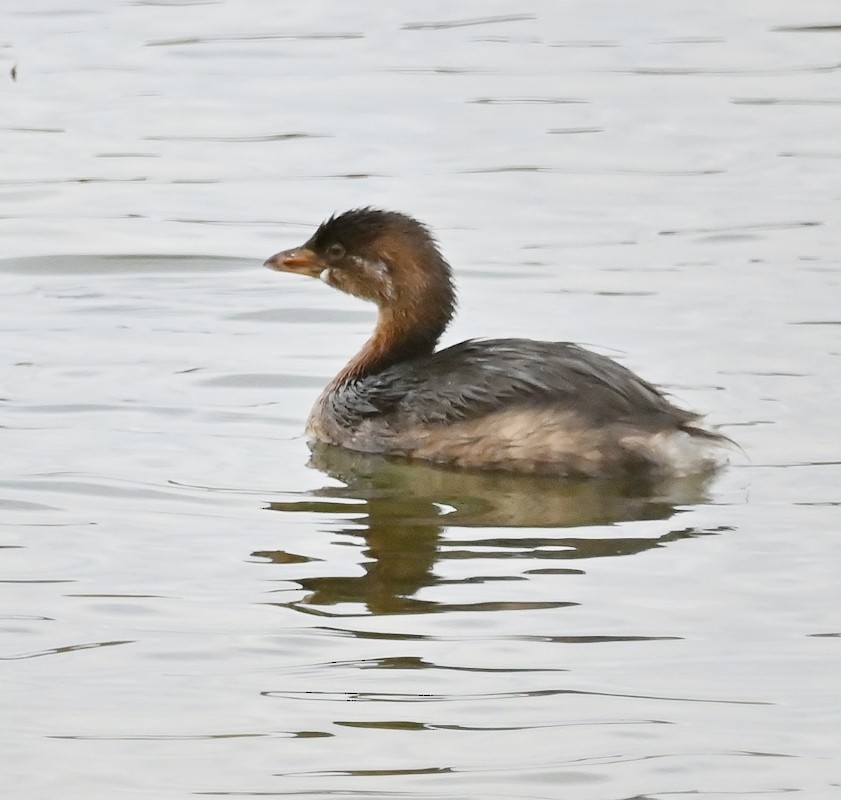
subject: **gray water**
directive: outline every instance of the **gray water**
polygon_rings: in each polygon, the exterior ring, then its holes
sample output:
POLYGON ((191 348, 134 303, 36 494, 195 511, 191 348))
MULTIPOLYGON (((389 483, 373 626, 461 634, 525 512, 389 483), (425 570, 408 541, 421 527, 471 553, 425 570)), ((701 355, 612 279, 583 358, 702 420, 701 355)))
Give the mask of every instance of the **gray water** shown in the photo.
POLYGON ((830 0, 693 2, 310 3, 64 0, 6 0, 0 41, 0 790, 15 799, 289 797, 619 800, 623 798, 841 797, 841 415, 841 5, 830 0), (606 488, 496 475, 463 474, 308 448, 301 431, 313 398, 371 331, 373 310, 318 283, 261 269, 267 255, 300 242, 331 212, 368 204, 411 212, 435 229, 461 286, 460 314, 444 340, 506 335, 575 340, 613 356, 699 410, 740 444, 728 469, 711 483, 676 486, 653 498, 627 497, 606 488))

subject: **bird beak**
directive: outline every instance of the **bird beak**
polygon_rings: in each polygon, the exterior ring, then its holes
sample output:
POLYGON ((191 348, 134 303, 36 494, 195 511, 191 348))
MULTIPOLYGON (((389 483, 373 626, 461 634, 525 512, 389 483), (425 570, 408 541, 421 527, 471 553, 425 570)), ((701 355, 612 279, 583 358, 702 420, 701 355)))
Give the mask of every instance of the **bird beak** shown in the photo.
POLYGON ((320 275, 325 266, 315 252, 306 247, 299 247, 277 253, 264 262, 264 266, 277 271, 299 274, 315 277, 320 275))

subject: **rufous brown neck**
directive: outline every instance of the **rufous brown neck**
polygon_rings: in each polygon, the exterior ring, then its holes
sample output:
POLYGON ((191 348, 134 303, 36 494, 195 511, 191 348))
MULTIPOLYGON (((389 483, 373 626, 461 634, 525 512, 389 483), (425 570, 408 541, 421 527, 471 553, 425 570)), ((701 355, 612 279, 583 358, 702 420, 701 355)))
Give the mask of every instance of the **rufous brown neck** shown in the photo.
POLYGON ((439 285, 430 285, 410 302, 388 304, 380 303, 377 324, 371 337, 333 381, 336 385, 377 373, 396 364, 431 354, 453 315, 456 300, 448 275, 443 277, 439 285))

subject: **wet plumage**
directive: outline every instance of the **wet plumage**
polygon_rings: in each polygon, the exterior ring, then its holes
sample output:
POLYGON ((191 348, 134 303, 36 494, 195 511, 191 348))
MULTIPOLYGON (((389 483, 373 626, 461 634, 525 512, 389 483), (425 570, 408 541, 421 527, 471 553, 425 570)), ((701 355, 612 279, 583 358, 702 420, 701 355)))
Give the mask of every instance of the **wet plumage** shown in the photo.
POLYGON ((307 430, 314 439, 359 450, 425 459, 454 466, 591 477, 679 475, 712 469, 720 459, 717 447, 725 438, 697 426, 698 415, 674 406, 659 390, 613 360, 570 343, 511 339, 472 340, 435 352, 435 345, 454 312, 455 299, 450 270, 426 228, 406 215, 361 208, 327 220, 304 246, 275 255, 266 264, 272 268, 320 277, 327 284, 377 303, 380 317, 373 336, 322 393, 310 417, 307 430))

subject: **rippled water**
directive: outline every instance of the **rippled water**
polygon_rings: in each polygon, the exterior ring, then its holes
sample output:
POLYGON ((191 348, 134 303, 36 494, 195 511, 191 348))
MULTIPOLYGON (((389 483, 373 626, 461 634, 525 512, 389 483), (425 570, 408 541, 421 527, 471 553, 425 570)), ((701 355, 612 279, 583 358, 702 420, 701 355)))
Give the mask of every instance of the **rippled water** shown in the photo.
POLYGON ((835 2, 632 3, 312 3, 60 0, 33 5, 11 0, 0 33, 0 331, 0 773, 5 796, 19 798, 334 796, 361 798, 704 798, 841 795, 841 558, 841 256, 841 7, 835 2), (712 485, 675 485, 656 498, 629 497, 611 489, 505 476, 454 473, 306 446, 302 426, 317 391, 369 333, 373 311, 320 285, 260 269, 262 258, 301 241, 329 213, 365 203, 411 212, 434 227, 462 288, 461 312, 446 341, 487 334, 572 339, 616 356, 722 426, 745 450, 712 485))

